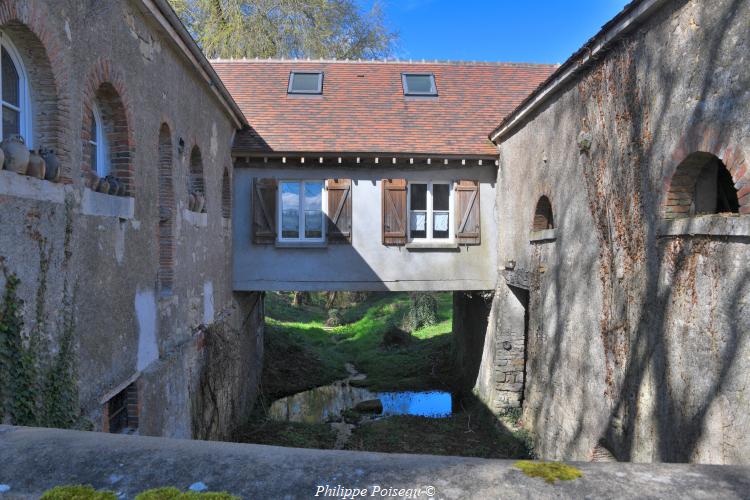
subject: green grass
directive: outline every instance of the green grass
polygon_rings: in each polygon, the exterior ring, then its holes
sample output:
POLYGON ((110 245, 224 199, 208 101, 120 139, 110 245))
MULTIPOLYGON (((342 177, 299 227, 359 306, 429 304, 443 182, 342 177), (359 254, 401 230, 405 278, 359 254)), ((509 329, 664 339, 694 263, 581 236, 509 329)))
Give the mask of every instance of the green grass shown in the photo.
POLYGON ((300 308, 291 307, 289 294, 272 294, 266 296, 266 318, 267 330, 263 382, 263 393, 274 398, 329 383, 346 376, 345 363, 350 362, 368 377, 360 384, 379 391, 422 390, 448 387, 452 365, 451 349, 452 309, 451 293, 438 294, 438 324, 412 331, 413 341, 409 345, 385 348, 382 344, 383 333, 393 326, 400 326, 409 307, 409 295, 404 293, 376 294, 367 301, 350 308, 340 309, 345 325, 325 329, 326 312, 322 307, 306 305, 300 308))

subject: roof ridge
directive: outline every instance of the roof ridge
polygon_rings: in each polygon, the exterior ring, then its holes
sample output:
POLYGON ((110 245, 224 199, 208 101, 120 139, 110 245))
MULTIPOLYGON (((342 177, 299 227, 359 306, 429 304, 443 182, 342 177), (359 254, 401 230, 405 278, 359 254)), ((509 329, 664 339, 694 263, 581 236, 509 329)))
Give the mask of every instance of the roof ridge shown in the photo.
POLYGON ((495 66, 518 67, 558 67, 560 63, 540 63, 518 62, 490 61, 450 60, 404 59, 320 59, 298 58, 219 58, 210 60, 211 63, 306 63, 343 64, 410 64, 472 66, 495 66))

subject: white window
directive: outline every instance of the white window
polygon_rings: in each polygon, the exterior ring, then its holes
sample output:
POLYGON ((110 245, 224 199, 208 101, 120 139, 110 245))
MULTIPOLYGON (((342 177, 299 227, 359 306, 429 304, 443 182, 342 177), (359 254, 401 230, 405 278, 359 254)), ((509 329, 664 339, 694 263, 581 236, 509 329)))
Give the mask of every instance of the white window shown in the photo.
POLYGON ((27 76, 18 53, 4 32, 0 31, 0 80, 2 107, 2 119, 0 123, 0 138, 5 139, 13 135, 21 135, 29 148, 33 148, 33 137, 31 123, 30 101, 27 76))
POLYGON ((305 181, 281 181, 279 192, 279 213, 280 241, 301 241, 320 242, 324 241, 325 236, 324 213, 323 209, 324 183, 318 180, 307 180, 305 181))
POLYGON ((323 78, 323 72, 291 72, 289 80, 288 89, 288 94, 322 94, 323 78))
POLYGON ((91 169, 94 172, 100 177, 106 177, 110 172, 109 149, 105 131, 103 125, 102 116, 99 107, 94 103, 92 106, 90 119, 91 123, 89 145, 90 149, 91 169))
POLYGON ((409 224, 409 237, 410 241, 431 240, 444 240, 449 241, 454 239, 452 203, 453 205, 451 183, 430 183, 410 183, 408 196, 409 224))

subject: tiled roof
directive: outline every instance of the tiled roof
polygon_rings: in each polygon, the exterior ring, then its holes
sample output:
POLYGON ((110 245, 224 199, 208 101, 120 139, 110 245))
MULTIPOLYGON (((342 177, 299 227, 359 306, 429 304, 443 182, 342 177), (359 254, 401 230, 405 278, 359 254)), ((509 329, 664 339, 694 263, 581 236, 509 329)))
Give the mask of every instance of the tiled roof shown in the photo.
POLYGON ((237 60, 211 62, 249 121, 251 128, 238 134, 235 144, 235 153, 374 153, 495 156, 496 151, 486 134, 556 69, 556 65, 543 65, 500 63, 421 63, 366 61, 316 61, 237 60), (403 72, 434 72, 439 96, 435 98, 404 97, 401 76, 403 72), (287 95, 289 73, 293 71, 324 71, 323 94, 315 96, 287 95))

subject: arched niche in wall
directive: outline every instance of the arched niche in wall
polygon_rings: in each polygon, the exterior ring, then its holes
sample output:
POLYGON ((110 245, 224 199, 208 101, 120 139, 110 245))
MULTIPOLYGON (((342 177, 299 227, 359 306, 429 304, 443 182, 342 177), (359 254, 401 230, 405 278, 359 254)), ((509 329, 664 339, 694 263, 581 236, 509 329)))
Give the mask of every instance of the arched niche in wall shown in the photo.
POLYGON ((192 148, 190 155, 188 187, 188 194, 190 199, 188 205, 190 210, 197 212, 206 212, 206 196, 204 172, 202 156, 200 149, 197 145, 192 148))
POLYGON ((170 294, 174 283, 175 238, 174 233, 175 203, 173 177, 173 147, 170 127, 165 122, 159 130, 158 145, 158 208, 159 212, 158 229, 158 286, 161 294, 170 294))
POLYGON ((664 211, 665 218, 673 219, 699 215, 729 213, 738 213, 740 206, 738 195, 732 175, 720 158, 711 153, 703 152, 695 152, 688 155, 677 167, 670 181, 664 211))
POLYGON ((551 203, 547 196, 541 196, 536 205, 534 215, 532 229, 534 232, 554 229, 554 221, 551 203))
POLYGON ((230 219, 232 214, 232 191, 231 178, 229 168, 225 167, 223 172, 222 181, 222 217, 225 219, 230 219))

